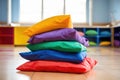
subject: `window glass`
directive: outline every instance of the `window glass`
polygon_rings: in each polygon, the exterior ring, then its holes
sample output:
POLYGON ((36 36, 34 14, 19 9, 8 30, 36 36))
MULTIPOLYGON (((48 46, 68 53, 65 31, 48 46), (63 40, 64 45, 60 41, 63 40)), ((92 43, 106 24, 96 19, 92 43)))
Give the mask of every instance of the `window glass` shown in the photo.
POLYGON ((78 23, 82 22, 81 23, 87 22, 86 21, 86 0, 66 0, 66 10, 65 8, 66 12, 65 10, 66 14, 70 14, 72 18, 72 21, 78 23))

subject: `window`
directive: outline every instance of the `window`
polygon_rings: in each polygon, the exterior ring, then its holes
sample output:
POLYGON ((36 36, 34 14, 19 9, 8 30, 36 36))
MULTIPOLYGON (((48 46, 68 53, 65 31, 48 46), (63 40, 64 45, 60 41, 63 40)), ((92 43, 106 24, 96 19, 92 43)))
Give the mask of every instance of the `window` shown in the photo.
POLYGON ((20 0, 20 11, 19 22, 23 23, 21 22, 26 23, 33 23, 41 20, 41 15, 42 7, 41 9, 42 4, 42 0, 20 0))
POLYGON ((47 18, 51 16, 63 14, 63 8, 64 4, 62 3, 65 1, 61 0, 43 0, 43 19, 47 18))
POLYGON ((79 23, 85 23, 86 21, 86 0, 20 0, 20 11, 19 22, 28 23, 35 23, 42 20, 43 19, 56 15, 69 14, 71 15, 72 21, 72 22, 79 23))
POLYGON ((66 9, 65 13, 67 14, 71 14, 71 15, 73 22, 77 23, 81 23, 79 22, 84 23, 86 22, 86 0, 66 0, 66 7, 65 11, 66 9))

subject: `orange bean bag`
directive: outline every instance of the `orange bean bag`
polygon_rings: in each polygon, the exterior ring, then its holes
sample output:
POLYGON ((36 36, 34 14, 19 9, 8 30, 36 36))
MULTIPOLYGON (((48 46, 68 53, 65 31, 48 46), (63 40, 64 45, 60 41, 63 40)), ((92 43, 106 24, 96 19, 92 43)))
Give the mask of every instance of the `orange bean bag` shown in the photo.
POLYGON ((54 16, 41 21, 42 22, 39 22, 35 24, 29 28, 24 31, 24 34, 31 37, 32 36, 36 34, 37 34, 49 31, 63 28, 73 28, 73 25, 72 24, 70 15, 57 15, 59 16, 54 16))

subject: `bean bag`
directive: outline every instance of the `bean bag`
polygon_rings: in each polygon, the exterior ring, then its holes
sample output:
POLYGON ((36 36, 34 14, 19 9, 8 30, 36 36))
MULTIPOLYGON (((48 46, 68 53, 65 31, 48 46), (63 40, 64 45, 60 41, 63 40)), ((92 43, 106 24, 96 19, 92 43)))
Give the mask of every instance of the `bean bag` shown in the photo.
POLYGON ((100 41, 100 46, 108 46, 112 43, 109 41, 102 41, 101 43, 100 41))
POLYGON ((95 36, 99 33, 95 30, 88 30, 85 32, 87 36, 95 36))
POLYGON ((83 60, 84 61, 78 64, 71 63, 67 62, 51 61, 41 61, 43 60, 33 61, 26 62, 15 69, 18 69, 16 70, 27 71, 35 71, 39 72, 37 71, 42 72, 60 72, 75 73, 84 73, 89 71, 96 65, 97 61, 93 59, 89 58, 86 58, 83 60))
POLYGON ((91 41, 89 42, 90 46, 97 46, 97 44, 93 41, 91 41))
POLYGON ((65 52, 75 52, 86 51, 86 47, 79 43, 80 42, 74 41, 55 41, 51 42, 44 42, 36 44, 29 44, 25 46, 32 51, 40 50, 44 50, 47 49, 60 51, 65 52))
POLYGON ((116 47, 120 47, 120 40, 114 40, 114 46, 116 47))
POLYGON ((85 34, 84 33, 79 31, 78 34, 81 36, 85 36, 85 34))
POLYGON ((28 40, 28 43, 33 44, 34 44, 42 42, 50 41, 63 40, 75 40, 82 44, 86 46, 89 46, 89 41, 85 38, 79 35, 75 29, 67 28, 63 28, 65 29, 61 29, 48 32, 40 34, 38 34, 32 37, 28 40))
POLYGON ((120 37, 120 32, 116 33, 113 35, 116 37, 120 37))
POLYGON ((102 36, 110 36, 112 34, 108 31, 103 31, 99 34, 102 36))
POLYGON ((87 54, 86 51, 82 52, 74 53, 62 52, 51 50, 38 50, 40 51, 29 52, 25 52, 19 53, 21 56, 22 57, 25 59, 33 61, 34 60, 47 60, 60 61, 64 61, 69 62, 78 63, 82 62, 84 58, 85 58, 87 54))
POLYGON ((70 15, 57 15, 59 16, 54 16, 41 21, 42 22, 39 22, 33 25, 29 28, 24 31, 24 34, 31 37, 32 36, 36 34, 37 34, 49 31, 63 28, 73 28, 73 25, 72 24, 70 15))

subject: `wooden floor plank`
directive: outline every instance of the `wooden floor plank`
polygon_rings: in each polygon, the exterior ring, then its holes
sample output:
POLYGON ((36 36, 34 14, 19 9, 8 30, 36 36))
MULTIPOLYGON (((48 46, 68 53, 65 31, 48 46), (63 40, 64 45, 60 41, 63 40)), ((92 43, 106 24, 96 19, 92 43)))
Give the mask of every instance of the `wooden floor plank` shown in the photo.
POLYGON ((32 78, 32 80, 86 80, 85 77, 85 75, 83 74, 78 74, 64 73, 60 73, 52 72, 54 73, 50 72, 38 72, 34 73, 34 74, 32 78))
POLYGON ((97 60, 98 62, 96 66, 91 71, 84 74, 76 74, 66 73, 48 72, 28 72, 20 71, 16 70, 17 67, 22 64, 26 62, 27 60, 24 59, 19 56, 20 51, 21 52, 23 52, 30 51, 24 46, 20 46, 4 45, 0 45, 0 80, 120 80, 120 75, 119 77, 120 71, 120 48, 102 47, 88 47, 87 50, 88 57, 90 57, 97 60))
POLYGON ((120 72, 119 72, 115 70, 108 70, 110 71, 104 70, 102 69, 101 71, 100 69, 98 70, 91 71, 85 74, 86 76, 86 80, 119 80, 120 78, 119 76, 120 72), (113 72, 114 72, 114 73, 113 74, 113 72))

